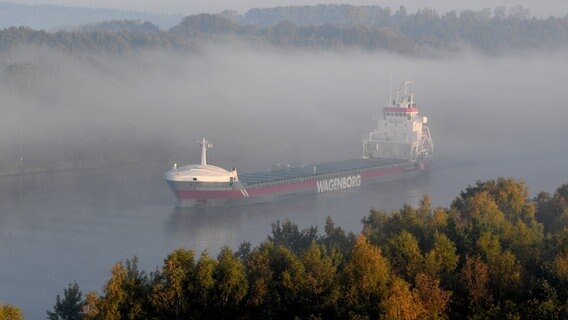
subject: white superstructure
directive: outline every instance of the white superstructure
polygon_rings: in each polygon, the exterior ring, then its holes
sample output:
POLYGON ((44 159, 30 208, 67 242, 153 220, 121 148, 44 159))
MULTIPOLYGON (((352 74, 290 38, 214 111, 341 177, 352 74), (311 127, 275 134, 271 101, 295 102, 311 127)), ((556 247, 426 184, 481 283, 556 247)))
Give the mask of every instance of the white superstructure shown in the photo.
POLYGON ((363 158, 379 158, 392 159, 415 160, 420 157, 432 154, 433 150, 433 144, 429 129, 427 125, 427 117, 419 115, 419 113, 412 90, 412 84, 409 80, 402 84, 400 88, 393 93, 388 104, 383 110, 383 119, 378 120, 377 128, 370 132, 368 136, 363 139, 363 158))
POLYGON ((197 164, 187 165, 179 168, 174 163, 174 167, 166 173, 166 180, 180 182, 193 182, 200 183, 204 182, 217 183, 229 183, 238 181, 238 176, 237 172, 234 168, 230 171, 224 169, 213 165, 207 164, 207 150, 212 148, 212 144, 204 138, 199 142, 202 149, 201 156, 201 164, 197 164))

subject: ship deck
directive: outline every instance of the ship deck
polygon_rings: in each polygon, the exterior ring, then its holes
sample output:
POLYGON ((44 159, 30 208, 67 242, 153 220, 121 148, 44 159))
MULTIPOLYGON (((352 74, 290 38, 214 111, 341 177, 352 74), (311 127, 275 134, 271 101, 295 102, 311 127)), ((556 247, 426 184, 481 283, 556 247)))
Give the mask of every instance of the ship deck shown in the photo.
POLYGON ((281 181, 285 180, 310 177, 336 173, 352 171, 398 164, 406 162, 408 160, 392 159, 351 159, 346 160, 287 168, 287 167, 275 170, 253 173, 239 174, 239 180, 244 184, 248 186, 259 184, 281 181))

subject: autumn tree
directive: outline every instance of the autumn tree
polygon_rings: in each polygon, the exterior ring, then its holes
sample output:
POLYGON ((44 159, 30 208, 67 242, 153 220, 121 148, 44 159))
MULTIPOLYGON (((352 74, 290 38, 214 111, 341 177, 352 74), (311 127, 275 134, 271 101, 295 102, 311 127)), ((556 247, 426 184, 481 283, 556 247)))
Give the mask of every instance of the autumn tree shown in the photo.
POLYGON ((436 278, 423 273, 417 275, 415 282, 416 284, 415 292, 416 291, 422 304, 423 312, 421 319, 437 320, 448 319, 447 312, 451 296, 451 292, 445 290, 440 287, 440 281, 436 278))
POLYGON ((408 281, 413 281, 417 274, 423 270, 424 266, 424 260, 417 240, 413 235, 406 231, 402 231, 400 234, 392 238, 388 243, 385 250, 387 257, 391 264, 394 270, 396 270, 401 277, 408 281))
POLYGON ((352 252, 350 260, 348 261, 344 270, 345 301, 348 314, 366 316, 373 318, 377 318, 380 313, 380 302, 388 296, 388 289, 391 277, 390 267, 386 258, 382 256, 380 248, 376 247, 369 243, 365 236, 361 235, 356 239, 352 252))
POLYGON ((412 320, 423 319, 425 314, 425 310, 422 304, 419 293, 411 289, 410 284, 399 278, 395 278, 389 291, 388 297, 382 302, 382 306, 384 309, 384 320, 412 320))
POLYGON ((18 307, 8 304, 0 303, 0 320, 22 320, 24 319, 21 311, 18 307))
POLYGON ((473 310, 481 310, 485 307, 488 306, 492 299, 489 283, 490 279, 489 268, 486 263, 484 263, 480 256, 468 256, 465 257, 465 262, 460 272, 460 287, 464 290, 466 295, 462 304, 464 304, 473 310))
POLYGON ((249 317, 253 317, 257 316, 266 317, 270 316, 269 306, 271 302, 271 292, 273 273, 270 264, 270 254, 274 247, 273 243, 266 242, 255 248, 247 257, 246 262, 246 269, 249 289, 246 299, 246 305, 249 313, 249 317))
POLYGON ((160 272, 156 276, 152 284, 152 289, 151 302, 152 306, 163 319, 176 319, 189 317, 191 308, 189 298, 194 292, 189 291, 191 282, 194 280, 196 272, 195 255, 193 251, 180 248, 173 251, 165 260, 160 272))
POLYGON ((217 313, 216 318, 220 318, 233 317, 237 315, 241 312, 241 303, 247 294, 248 284, 243 264, 234 256, 232 251, 228 247, 224 247, 218 255, 217 262, 213 271, 214 286, 212 291, 214 298, 212 306, 217 309, 217 313))
POLYGON ((459 262, 459 257, 456 252, 456 247, 452 240, 450 240, 444 233, 435 232, 434 237, 434 243, 432 249, 425 255, 424 262, 424 267, 425 271, 429 276, 438 278, 441 277, 447 281, 449 281, 457 267, 459 262))
POLYGON ((213 296, 213 292, 215 285, 214 273, 217 262, 209 256, 208 251, 203 251, 195 267, 195 276, 189 284, 189 290, 192 294, 190 296, 190 305, 193 305, 192 317, 201 318, 208 318, 212 316, 212 311, 211 307, 215 302, 215 297, 213 296))
POLYGON ((312 317, 333 317, 337 312, 337 303, 340 297, 340 289, 337 274, 337 269, 331 257, 326 255, 325 249, 313 242, 310 247, 300 254, 299 261, 291 265, 289 270, 285 271, 283 278, 284 283, 289 289, 294 297, 295 303, 299 308, 296 315, 303 318, 312 317))
POLYGON ((138 269, 138 258, 134 256, 133 260, 127 259, 124 263, 120 262, 114 265, 112 269, 111 277, 107 282, 103 290, 104 294, 100 304, 100 315, 103 320, 111 320, 144 318, 149 317, 148 308, 151 290, 146 273, 138 269))

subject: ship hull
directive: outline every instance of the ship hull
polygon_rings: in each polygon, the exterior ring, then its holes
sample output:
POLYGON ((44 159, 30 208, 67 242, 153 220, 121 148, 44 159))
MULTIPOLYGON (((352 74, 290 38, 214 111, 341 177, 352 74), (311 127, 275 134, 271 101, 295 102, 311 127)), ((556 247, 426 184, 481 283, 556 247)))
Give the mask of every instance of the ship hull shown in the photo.
MULTIPOLYGON (((312 174, 299 177, 275 181, 264 181, 260 183, 248 183, 240 181, 228 183, 200 183, 167 181, 178 200, 178 205, 184 207, 209 206, 223 206, 246 205, 271 202, 305 195, 334 192, 380 183, 414 177, 425 173, 430 170, 431 159, 427 157, 417 161, 400 162, 395 164, 355 168, 320 174, 312 174)), ((356 161, 365 161, 360 159, 356 161)))

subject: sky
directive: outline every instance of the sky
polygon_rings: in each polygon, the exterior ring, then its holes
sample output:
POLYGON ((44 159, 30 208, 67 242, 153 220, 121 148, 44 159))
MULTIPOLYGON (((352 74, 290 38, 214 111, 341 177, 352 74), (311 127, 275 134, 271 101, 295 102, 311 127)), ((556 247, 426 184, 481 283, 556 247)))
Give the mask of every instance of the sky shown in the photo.
POLYGON ((83 7, 107 8, 168 14, 179 14, 186 15, 206 12, 211 13, 217 13, 227 9, 243 13, 252 8, 297 5, 313 5, 323 3, 348 3, 354 5, 378 5, 386 7, 397 8, 404 3, 411 12, 423 7, 432 7, 440 11, 461 10, 465 9, 478 10, 484 8, 493 8, 499 6, 511 7, 515 5, 520 4, 530 9, 532 14, 543 18, 551 15, 560 16, 568 15, 568 5, 565 0, 486 0, 466 1, 444 0, 395 0, 373 1, 365 0, 333 1, 311 0, 198 0, 91 0, 13 0, 9 2, 28 4, 48 4, 83 7))

